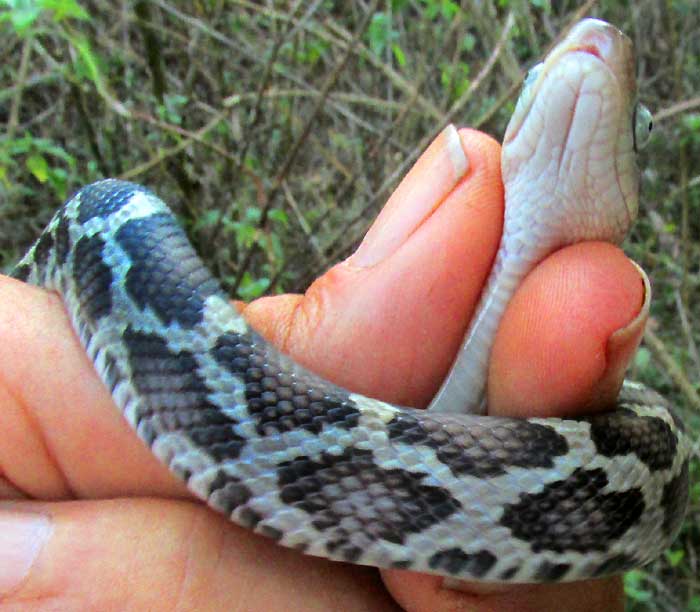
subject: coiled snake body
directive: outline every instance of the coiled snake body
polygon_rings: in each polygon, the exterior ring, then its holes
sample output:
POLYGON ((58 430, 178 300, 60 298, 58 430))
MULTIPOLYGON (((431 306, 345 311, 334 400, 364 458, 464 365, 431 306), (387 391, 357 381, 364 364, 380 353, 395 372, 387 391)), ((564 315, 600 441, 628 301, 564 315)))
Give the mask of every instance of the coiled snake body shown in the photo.
MULTIPOLYGON (((355 563, 402 568, 479 580, 520 582, 572 580, 622 571, 650 560, 667 546, 677 532, 684 514, 688 485, 688 443, 681 425, 663 398, 640 384, 625 382, 615 411, 585 418, 521 420, 455 413, 454 400, 428 411, 395 406, 346 391, 301 368, 276 350, 248 326, 201 263, 167 206, 143 186, 107 179, 83 188, 56 213, 50 224, 15 270, 15 276, 60 293, 88 355, 125 417, 152 451, 201 498, 237 523, 303 552, 355 563)), ((600 43, 592 53, 590 37, 600 37, 600 22, 585 22, 554 51, 526 87, 518 107, 532 114, 541 88, 562 60, 563 49, 577 48, 577 61, 597 66, 607 51, 600 43)), ((529 128, 516 111, 506 143, 516 143, 529 128)), ((523 176, 523 168, 508 172, 508 151, 504 147, 504 173, 508 206, 515 198, 509 176, 523 176)), ((520 276, 542 256, 542 252, 520 267, 520 276)), ((508 269, 507 258, 501 258, 496 275, 508 269)), ((630 113, 626 101, 618 110, 630 113)), ((580 231, 572 240, 589 237, 580 231)), ((629 137, 629 120, 622 136, 629 137)))

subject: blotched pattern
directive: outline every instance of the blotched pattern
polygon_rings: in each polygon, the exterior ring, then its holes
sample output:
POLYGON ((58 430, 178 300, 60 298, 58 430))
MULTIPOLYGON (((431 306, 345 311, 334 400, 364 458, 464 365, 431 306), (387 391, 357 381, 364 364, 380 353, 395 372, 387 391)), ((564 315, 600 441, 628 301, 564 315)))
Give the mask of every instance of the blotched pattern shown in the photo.
POLYGON ((111 180, 88 186, 67 202, 16 269, 16 276, 60 292, 87 352, 125 417, 155 454, 202 499, 237 523, 296 550, 348 562, 416 570, 479 580, 527 582, 572 580, 621 571, 649 560, 671 542, 680 525, 688 493, 688 442, 676 418, 658 396, 633 385, 624 386, 625 403, 614 413, 575 420, 541 419, 522 420, 430 413, 391 405, 348 392, 293 363, 248 327, 200 262, 166 205, 142 186, 111 180))

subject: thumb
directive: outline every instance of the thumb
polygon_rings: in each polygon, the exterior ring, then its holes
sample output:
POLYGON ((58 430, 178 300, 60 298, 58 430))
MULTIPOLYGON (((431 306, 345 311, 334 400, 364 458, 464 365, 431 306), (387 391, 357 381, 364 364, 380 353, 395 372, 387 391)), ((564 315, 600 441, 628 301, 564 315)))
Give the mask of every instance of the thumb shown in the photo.
POLYGON ((355 254, 320 277, 305 294, 263 298, 249 305, 244 312, 246 319, 269 340, 299 362, 338 385, 387 401, 419 407, 427 405, 448 369, 479 296, 500 238, 503 204, 503 194, 500 172, 500 146, 490 137, 472 130, 457 130, 449 125, 422 155, 389 200, 355 254))
POLYGON ((239 528, 200 504, 184 501, 147 498, 125 498, 112 500, 60 502, 17 502, 0 507, 0 609, 7 610, 228 610, 234 597, 237 609, 256 610, 294 609, 321 612, 331 609, 356 611, 396 609, 365 567, 352 573, 323 559, 304 557, 302 563, 296 551, 278 548, 265 539, 239 528))

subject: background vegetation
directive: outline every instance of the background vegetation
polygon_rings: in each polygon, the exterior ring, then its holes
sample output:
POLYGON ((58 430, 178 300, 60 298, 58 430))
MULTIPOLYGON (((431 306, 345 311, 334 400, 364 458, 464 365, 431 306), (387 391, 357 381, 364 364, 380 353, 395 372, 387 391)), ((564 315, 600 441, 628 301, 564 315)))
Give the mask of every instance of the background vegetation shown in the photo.
POLYGON ((474 126, 501 137, 524 74, 571 25, 584 15, 598 16, 616 24, 634 39, 638 55, 638 75, 642 100, 656 115, 652 140, 640 156, 643 179, 641 217, 625 248, 649 272, 655 295, 649 329, 632 373, 676 400, 696 442, 692 467, 691 507, 680 538, 660 561, 625 576, 630 610, 700 610, 700 463, 697 440, 700 429, 700 298, 700 3, 694 0, 587 1, 508 1, 396 0, 255 2, 251 0, 132 1, 90 0, 0 0, 0 269, 7 270, 41 230, 59 202, 83 184, 110 175, 152 185, 177 211, 197 248, 233 295, 249 300, 265 292, 302 291, 316 274, 352 251, 394 186, 433 137, 449 122, 474 126))

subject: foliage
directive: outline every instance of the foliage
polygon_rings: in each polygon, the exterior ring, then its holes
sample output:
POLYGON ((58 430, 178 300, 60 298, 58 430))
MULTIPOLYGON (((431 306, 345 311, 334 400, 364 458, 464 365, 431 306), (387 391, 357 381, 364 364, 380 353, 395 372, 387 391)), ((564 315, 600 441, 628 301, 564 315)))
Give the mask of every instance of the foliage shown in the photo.
MULTIPOLYGON (((196 246, 230 291, 247 300, 268 292, 303 290, 318 272, 351 252, 399 179, 453 110, 458 121, 500 136, 510 115, 520 79, 575 18, 580 2, 539 0, 460 3, 450 0, 392 0, 381 3, 358 34, 364 15, 359 3, 223 2, 110 2, 106 0, 0 0, 0 34, 4 42, 0 98, 0 265, 7 270, 32 241, 60 201, 83 184, 109 174, 151 184, 176 209, 196 246), (499 38, 511 12, 515 20, 506 45, 499 47, 499 38), (499 55, 490 70, 480 74, 496 49, 499 55), (336 78, 324 98, 324 86, 336 78)), ((700 159, 700 8, 696 0, 673 0, 660 5, 650 0, 611 2, 598 2, 594 14, 618 25, 636 40, 642 101, 657 113, 656 129, 640 157, 643 179, 641 218, 624 248, 649 272, 655 293, 650 327, 696 392, 700 390, 700 292, 700 172, 696 160, 700 159)), ((693 486, 689 517, 675 546, 650 567, 627 574, 625 583, 630 610, 700 610, 700 582, 697 565, 700 548, 700 470, 696 446, 691 471, 693 486)), ((694 438, 700 431, 700 414, 692 408, 656 347, 648 343, 636 356, 632 374, 675 398, 694 438)))

